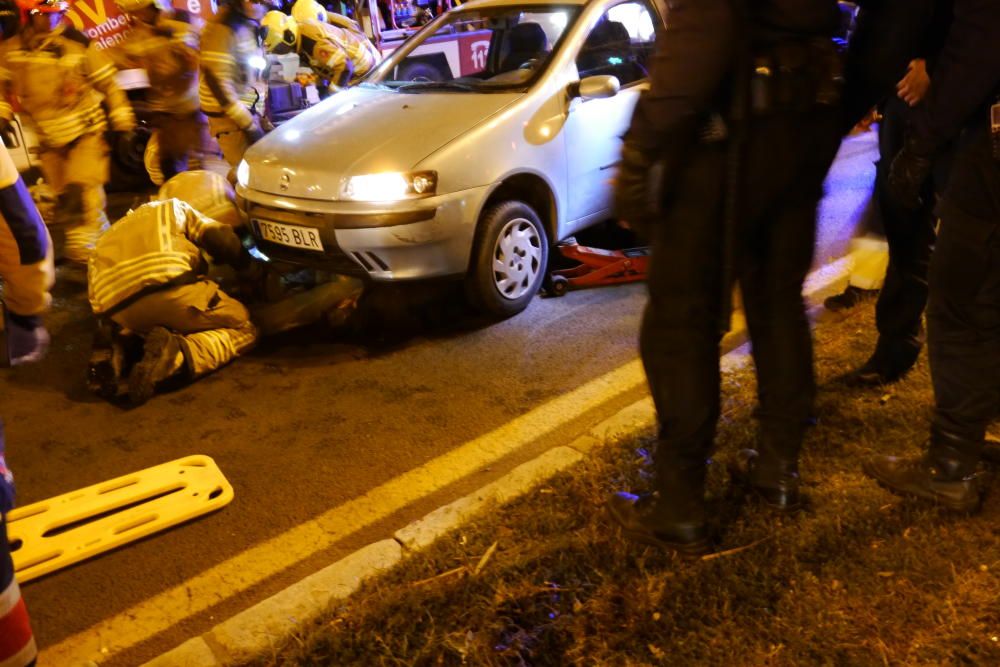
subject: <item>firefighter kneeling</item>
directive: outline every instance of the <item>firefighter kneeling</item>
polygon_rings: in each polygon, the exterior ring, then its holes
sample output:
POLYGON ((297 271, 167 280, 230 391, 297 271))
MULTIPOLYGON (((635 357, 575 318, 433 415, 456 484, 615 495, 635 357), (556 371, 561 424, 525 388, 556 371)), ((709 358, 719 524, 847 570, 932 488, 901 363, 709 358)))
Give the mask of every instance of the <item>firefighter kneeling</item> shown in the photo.
POLYGON ((192 380, 215 370, 251 348, 257 340, 257 330, 243 304, 227 295, 217 284, 206 277, 208 265, 201 251, 207 252, 215 262, 228 264, 239 270, 248 268, 251 261, 232 225, 218 219, 240 219, 232 189, 219 175, 208 172, 190 172, 177 176, 183 183, 168 182, 160 192, 171 197, 140 206, 113 225, 99 240, 88 266, 89 299, 95 313, 129 331, 144 336, 144 354, 128 375, 128 397, 135 406, 148 401, 161 381, 180 375, 192 380))

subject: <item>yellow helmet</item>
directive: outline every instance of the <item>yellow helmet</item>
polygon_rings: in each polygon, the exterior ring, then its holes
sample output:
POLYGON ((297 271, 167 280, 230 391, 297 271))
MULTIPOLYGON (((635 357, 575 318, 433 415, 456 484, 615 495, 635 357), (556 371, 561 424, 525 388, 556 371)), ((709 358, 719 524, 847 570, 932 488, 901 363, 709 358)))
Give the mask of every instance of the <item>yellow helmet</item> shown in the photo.
POLYGON ((156 199, 161 201, 174 198, 184 201, 201 214, 216 221, 235 227, 244 225, 244 218, 236 203, 235 193, 231 184, 220 174, 204 170, 195 170, 180 173, 168 180, 158 191, 156 199))
POLYGON ((264 48, 270 53, 275 53, 283 44, 289 50, 294 49, 298 42, 299 30, 297 22, 294 18, 279 11, 268 11, 260 22, 264 48))
POLYGON ((296 0, 291 10, 291 16, 299 23, 311 20, 323 23, 327 23, 327 11, 320 3, 315 0, 296 0))

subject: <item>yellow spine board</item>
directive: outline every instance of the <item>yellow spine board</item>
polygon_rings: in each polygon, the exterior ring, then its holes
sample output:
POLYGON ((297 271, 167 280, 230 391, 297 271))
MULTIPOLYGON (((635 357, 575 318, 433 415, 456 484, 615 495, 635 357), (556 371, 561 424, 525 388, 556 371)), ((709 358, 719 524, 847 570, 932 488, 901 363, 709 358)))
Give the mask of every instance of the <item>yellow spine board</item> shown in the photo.
POLYGON ((8 532, 16 576, 23 583, 223 507, 233 500, 234 490, 211 458, 203 455, 192 455, 13 510, 8 516, 8 532))

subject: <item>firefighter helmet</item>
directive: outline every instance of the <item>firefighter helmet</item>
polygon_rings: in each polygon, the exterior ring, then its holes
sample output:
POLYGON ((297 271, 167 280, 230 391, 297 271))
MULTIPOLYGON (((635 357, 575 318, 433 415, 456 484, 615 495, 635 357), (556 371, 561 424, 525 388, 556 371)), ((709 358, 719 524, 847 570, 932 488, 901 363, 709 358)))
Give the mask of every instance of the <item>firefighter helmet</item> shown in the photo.
POLYGON ((169 0, 115 0, 115 3, 120 10, 125 13, 133 13, 141 10, 147 7, 152 6, 162 11, 168 11, 173 9, 169 0))
POLYGON ((270 11, 263 18, 260 25, 265 49, 270 53, 274 53, 283 45, 289 48, 282 52, 295 48, 298 41, 299 31, 297 21, 292 17, 278 11, 270 11))
POLYGON ((291 16, 299 23, 312 20, 322 23, 326 23, 328 19, 327 11, 320 3, 315 0, 296 0, 291 9, 291 16))
POLYGON ((69 10, 70 4, 64 0, 18 0, 18 4, 26 14, 31 15, 41 13, 63 13, 69 10))
POLYGON ((180 173, 169 179, 158 191, 156 199, 161 200, 175 198, 187 203, 201 214, 216 221, 237 227, 244 224, 243 216, 236 203, 235 193, 231 184, 220 174, 204 170, 195 170, 180 173))

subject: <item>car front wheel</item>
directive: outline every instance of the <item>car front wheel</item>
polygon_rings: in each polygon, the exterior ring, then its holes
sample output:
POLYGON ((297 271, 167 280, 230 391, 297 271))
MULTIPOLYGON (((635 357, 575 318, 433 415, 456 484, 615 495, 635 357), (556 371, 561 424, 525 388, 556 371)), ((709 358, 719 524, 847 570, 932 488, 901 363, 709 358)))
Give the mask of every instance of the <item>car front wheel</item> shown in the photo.
POLYGON ((538 215, 528 204, 518 201, 506 201, 491 206, 484 213, 480 221, 469 274, 467 280, 467 291, 471 302, 483 313, 494 317, 505 318, 523 311, 540 288, 546 271, 548 255, 548 239, 538 215))

